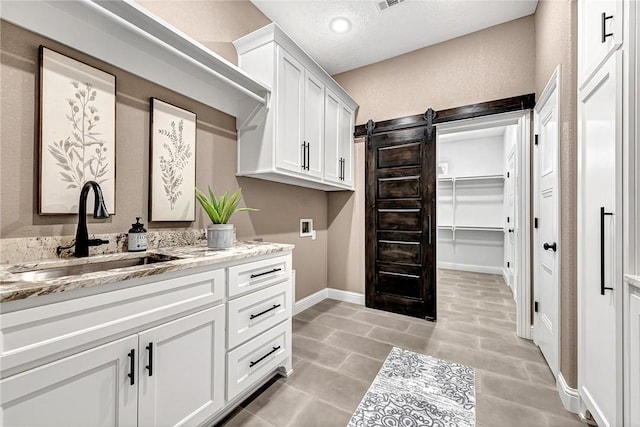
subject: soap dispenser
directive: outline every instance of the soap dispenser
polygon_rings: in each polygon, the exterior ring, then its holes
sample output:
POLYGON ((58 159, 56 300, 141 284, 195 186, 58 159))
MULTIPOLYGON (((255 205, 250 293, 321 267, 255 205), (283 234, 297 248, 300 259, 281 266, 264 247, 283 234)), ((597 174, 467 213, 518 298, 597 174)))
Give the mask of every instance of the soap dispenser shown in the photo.
POLYGON ((147 251, 147 231, 144 226, 140 221, 141 217, 136 217, 136 223, 132 224, 132 228, 128 231, 128 251, 132 252, 143 251, 147 251))

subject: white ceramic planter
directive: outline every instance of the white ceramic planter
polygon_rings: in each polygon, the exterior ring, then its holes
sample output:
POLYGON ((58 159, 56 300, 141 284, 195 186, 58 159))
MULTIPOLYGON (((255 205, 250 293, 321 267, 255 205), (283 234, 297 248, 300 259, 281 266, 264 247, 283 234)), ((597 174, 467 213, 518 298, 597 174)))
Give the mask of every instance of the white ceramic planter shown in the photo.
POLYGON ((234 242, 234 228, 233 224, 209 224, 207 228, 207 247, 214 249, 224 249, 232 247, 234 242))

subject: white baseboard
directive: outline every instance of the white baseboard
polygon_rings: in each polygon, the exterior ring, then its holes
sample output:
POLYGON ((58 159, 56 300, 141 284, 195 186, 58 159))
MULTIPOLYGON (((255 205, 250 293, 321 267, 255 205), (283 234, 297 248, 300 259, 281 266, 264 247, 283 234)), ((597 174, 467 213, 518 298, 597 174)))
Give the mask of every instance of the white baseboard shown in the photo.
POLYGON ((327 288, 328 294, 328 298, 350 303, 354 304, 363 305, 365 304, 365 298, 364 294, 336 289, 331 288, 327 288))
POLYGON ((364 294, 336 289, 330 288, 325 288, 298 301, 294 305, 294 315, 295 315, 303 311, 328 298, 350 303, 361 305, 365 305, 365 299, 364 294))
POLYGON ((563 405, 567 411, 577 414, 580 412, 580 397, 578 391, 568 386, 562 374, 563 373, 559 373, 557 379, 557 389, 563 405))
POLYGON ((329 289, 325 288, 298 301, 294 305, 294 309, 293 314, 296 315, 301 312, 315 305, 328 297, 328 290, 329 289))
POLYGON ((502 275, 502 267, 495 267, 485 266, 466 264, 460 264, 444 262, 438 262, 438 268, 463 271, 483 273, 502 275))

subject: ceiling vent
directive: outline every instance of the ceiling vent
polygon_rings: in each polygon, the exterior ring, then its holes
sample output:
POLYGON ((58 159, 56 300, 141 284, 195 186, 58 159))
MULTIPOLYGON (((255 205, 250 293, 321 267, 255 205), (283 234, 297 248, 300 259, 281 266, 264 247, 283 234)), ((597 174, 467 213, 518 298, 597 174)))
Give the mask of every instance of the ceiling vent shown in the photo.
POLYGON ((384 0, 382 1, 376 3, 376 4, 379 11, 383 11, 393 6, 395 6, 405 1, 406 0, 384 0))

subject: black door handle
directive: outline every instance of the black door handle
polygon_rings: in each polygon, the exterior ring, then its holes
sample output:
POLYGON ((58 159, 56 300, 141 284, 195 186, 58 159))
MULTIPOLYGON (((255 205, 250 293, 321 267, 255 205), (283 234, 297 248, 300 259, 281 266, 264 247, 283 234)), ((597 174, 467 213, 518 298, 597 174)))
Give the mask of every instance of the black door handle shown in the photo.
POLYGON ((606 42, 606 38, 609 37, 613 36, 613 33, 606 33, 606 21, 610 19, 613 19, 613 16, 606 16, 606 12, 603 12, 601 16, 601 42, 604 43, 606 42))
POLYGON ((153 343, 151 342, 150 341, 146 348, 148 350, 148 354, 149 362, 147 366, 146 364, 146 369, 148 369, 150 378, 153 374, 153 343))
POLYGON ((609 215, 613 215, 613 213, 605 212, 605 208, 601 206, 600 211, 600 265, 600 283, 600 287, 601 295, 605 295, 605 290, 613 290, 613 288, 605 286, 605 239, 604 222, 605 216, 609 215))
POLYGON ((555 253, 557 251, 557 247, 556 242, 554 242, 551 244, 550 244, 546 242, 543 244, 543 248, 546 250, 552 249, 555 253))
POLYGON ((130 360, 130 371, 128 375, 127 375, 130 379, 130 385, 134 385, 135 383, 135 349, 131 349, 129 353, 128 352, 128 356, 130 360))

